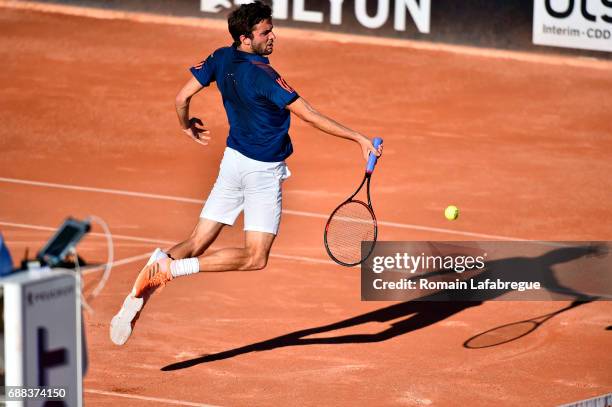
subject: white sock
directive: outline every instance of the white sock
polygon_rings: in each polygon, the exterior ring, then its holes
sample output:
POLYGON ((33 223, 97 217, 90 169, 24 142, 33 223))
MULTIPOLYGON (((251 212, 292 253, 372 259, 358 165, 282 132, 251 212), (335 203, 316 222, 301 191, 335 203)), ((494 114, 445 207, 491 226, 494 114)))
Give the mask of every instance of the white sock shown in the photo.
POLYGON ((199 271, 199 263, 198 258, 188 258, 184 259, 178 260, 173 260, 170 265, 170 268, 172 276, 175 277, 183 276, 198 273, 199 271))

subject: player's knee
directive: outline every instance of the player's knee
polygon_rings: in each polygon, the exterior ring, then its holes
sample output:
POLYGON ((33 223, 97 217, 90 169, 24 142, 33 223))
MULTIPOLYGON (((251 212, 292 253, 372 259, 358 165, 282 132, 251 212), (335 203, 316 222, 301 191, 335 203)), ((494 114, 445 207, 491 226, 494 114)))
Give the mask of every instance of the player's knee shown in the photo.
POLYGON ((267 254, 260 254, 256 253, 252 255, 251 255, 248 260, 245 269, 250 271, 261 270, 265 268, 267 264, 268 258, 267 254))

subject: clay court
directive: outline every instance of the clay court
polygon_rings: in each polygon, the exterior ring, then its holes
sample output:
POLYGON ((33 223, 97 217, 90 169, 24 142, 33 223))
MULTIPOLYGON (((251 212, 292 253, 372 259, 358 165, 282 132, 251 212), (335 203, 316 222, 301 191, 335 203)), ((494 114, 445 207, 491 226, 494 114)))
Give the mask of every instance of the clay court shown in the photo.
MULTIPOLYGON (((84 380, 84 399, 87 406, 204 405, 238 406, 319 405, 558 405, 611 392, 612 303, 605 301, 587 303, 557 315, 533 333, 506 344, 480 349, 465 348, 464 342, 480 332, 564 308, 569 302, 484 302, 445 316, 450 303, 360 302, 360 270, 341 267, 328 260, 321 238, 328 213, 350 193, 363 176, 363 162, 355 145, 316 131, 294 117, 291 132, 295 152, 287 162, 293 174, 284 186, 283 221, 266 270, 255 272, 204 273, 174 281, 149 301, 128 344, 117 348, 109 339, 109 324, 150 252, 158 246, 167 248, 190 233, 216 176, 229 125, 214 85, 193 99, 191 111, 209 126, 214 140, 204 148, 181 134, 174 111, 174 96, 189 76, 188 68, 217 48, 230 44, 230 36, 217 24, 196 26, 87 17, 3 7, 0 11, 0 123, 0 228, 16 261, 40 248, 66 216, 104 218, 113 233, 116 262, 110 280, 85 317, 90 368, 84 380)), ((522 57, 518 54, 472 55, 445 49, 422 49, 390 43, 358 43, 277 27, 278 41, 270 62, 299 93, 322 112, 364 133, 385 138, 385 150, 372 181, 372 198, 379 222, 379 240, 612 240, 612 160, 612 63, 576 57, 522 57), (462 209, 456 222, 446 221, 442 210, 451 203, 462 209)), ((92 265, 106 262, 106 241, 97 229, 79 245, 79 254, 92 265)), ((242 221, 225 230, 212 248, 243 244, 242 221)))

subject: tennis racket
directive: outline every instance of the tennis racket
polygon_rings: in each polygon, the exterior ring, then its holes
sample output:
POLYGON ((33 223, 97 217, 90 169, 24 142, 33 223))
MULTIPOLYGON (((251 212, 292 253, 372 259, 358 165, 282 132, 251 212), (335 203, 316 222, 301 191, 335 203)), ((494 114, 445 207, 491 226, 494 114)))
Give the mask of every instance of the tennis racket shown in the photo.
MULTIPOLYGON (((330 216, 325 227, 324 238, 325 247, 330 258, 340 265, 351 267, 360 264, 368 258, 374 248, 377 237, 377 221, 372 207, 370 193, 370 182, 377 160, 377 156, 370 152, 364 177, 361 183, 355 192, 335 209, 330 216), (367 198, 367 203, 354 198, 366 184, 367 198), (366 254, 361 252, 361 241, 371 241, 372 244, 366 254)), ((382 144, 382 138, 374 138, 372 142, 376 149, 382 144)))

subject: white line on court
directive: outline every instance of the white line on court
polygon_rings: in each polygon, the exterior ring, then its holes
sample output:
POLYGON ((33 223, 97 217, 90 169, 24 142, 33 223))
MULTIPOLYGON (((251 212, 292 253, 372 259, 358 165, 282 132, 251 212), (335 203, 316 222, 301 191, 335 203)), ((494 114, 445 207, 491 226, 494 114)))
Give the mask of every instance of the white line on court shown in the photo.
MULTIPOLYGON (((295 261, 301 261, 310 263, 335 265, 335 263, 330 260, 299 256, 271 253, 269 257, 295 261)), ((136 237, 123 235, 117 235, 113 234, 113 239, 121 239, 144 242, 154 244, 159 244, 167 246, 175 244, 176 242, 168 240, 136 237)), ((39 225, 26 224, 2 221, 0 221, 0 226, 5 226, 37 230, 52 231, 58 230, 57 228, 39 225)), ((104 233, 91 232, 89 235, 105 237, 104 233)), ((123 261, 126 263, 120 263, 123 264, 128 263, 127 259, 112 263, 115 265, 120 265, 119 262, 123 261)))
MULTIPOLYGON (((489 239, 516 241, 529 241, 527 239, 498 235, 480 233, 474 232, 462 231, 411 224, 407 224, 395 222, 383 221, 378 221, 377 224, 379 225, 398 228, 424 231, 465 236, 489 239)), ((329 215, 293 210, 283 210, 283 214, 288 214, 307 217, 311 217, 324 219, 328 219, 329 215)), ((1 177, 0 181, 2 181, 1 177)))
MULTIPOLYGON (((132 262, 147 258, 151 255, 151 252, 135 256, 125 258, 111 263, 111 266, 114 267, 131 263, 132 262)), ((91 267, 81 267, 82 273, 83 275, 87 275, 96 272, 101 271, 105 269, 108 262, 103 264, 91 267)))
MULTIPOLYGON (((320 264, 324 264, 335 265, 333 261, 329 260, 313 258, 301 256, 296 256, 279 254, 271 253, 270 257, 290 260, 297 261, 301 261, 320 264)), ((122 259, 111 263, 112 267, 123 265, 146 258, 152 253, 150 252, 143 254, 122 259)), ((89 268, 85 267, 82 268, 84 275, 103 270, 106 266, 106 262, 105 264, 97 265, 89 268)))
POLYGON ((297 261, 302 261, 312 263, 325 264, 332 265, 336 265, 336 263, 330 260, 328 260, 299 256, 287 255, 271 253, 270 256, 271 257, 282 259, 292 260, 297 261))
POLYGON ((145 198, 168 200, 182 202, 203 204, 203 199, 197 199, 155 194, 145 193, 114 189, 100 188, 81 186, 35 181, 0 177, 0 182, 14 183, 19 184, 55 188, 68 189, 80 191, 112 194, 145 198))
MULTIPOLYGON (((74 190, 84 192, 94 192, 136 197, 154 199, 158 199, 181 202, 194 203, 201 205, 204 201, 200 199, 145 193, 124 190, 90 187, 28 180, 12 178, 0 177, 0 182, 52 188, 56 188, 74 190)), ((464 231, 411 224, 383 221, 378 221, 378 225, 397 228, 439 233, 486 239, 503 240, 526 241, 527 239, 506 236, 464 231)), ((328 219, 328 215, 312 212, 283 209, 283 214, 322 219, 328 219)))
POLYGON ((202 407, 216 407, 216 406, 209 404, 198 403, 186 401, 170 399, 150 397, 137 395, 125 394, 122 393, 105 391, 93 389, 84 389, 84 392, 87 393, 125 398, 132 399, 162 403, 177 405, 189 406, 202 407))
MULTIPOLYGON (((116 234, 112 234, 113 238, 149 243, 171 245, 175 243, 174 241, 158 239, 144 238, 131 236, 116 234)), ((38 225, 27 224, 17 223, 12 222, 0 221, 0 225, 6 226, 10 226, 20 228, 25 228, 37 230, 50 231, 56 231, 58 227, 53 227, 38 225)), ((95 232, 90 232, 89 235, 94 236, 98 236, 103 237, 107 236, 103 233, 95 232)))

